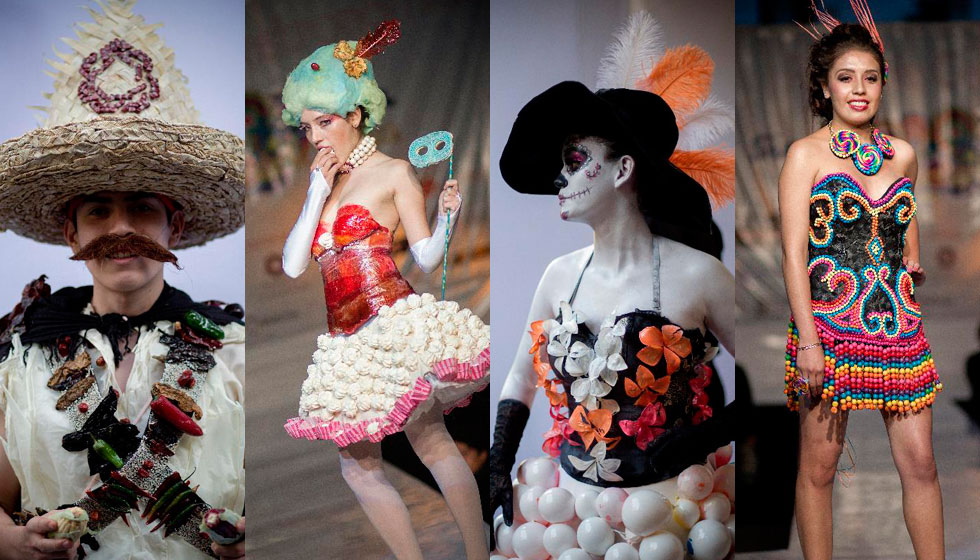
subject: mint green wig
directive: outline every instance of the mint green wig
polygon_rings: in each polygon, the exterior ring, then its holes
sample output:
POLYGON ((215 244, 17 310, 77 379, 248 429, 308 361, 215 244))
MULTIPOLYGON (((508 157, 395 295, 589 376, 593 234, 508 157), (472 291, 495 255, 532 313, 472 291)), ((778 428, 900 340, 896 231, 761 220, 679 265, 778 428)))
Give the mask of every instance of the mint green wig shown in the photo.
MULTIPOLYGON (((345 116, 359 105, 367 113, 360 126, 361 132, 368 133, 382 122, 386 108, 386 97, 375 80, 372 63, 366 59, 367 70, 357 79, 346 74, 343 62, 334 56, 336 42, 319 48, 309 56, 303 59, 289 75, 282 91, 282 100, 285 107, 282 113, 282 119, 288 126, 299 126, 302 111, 308 109, 320 112, 345 116)), ((355 49, 356 41, 347 41, 351 49, 355 49)))

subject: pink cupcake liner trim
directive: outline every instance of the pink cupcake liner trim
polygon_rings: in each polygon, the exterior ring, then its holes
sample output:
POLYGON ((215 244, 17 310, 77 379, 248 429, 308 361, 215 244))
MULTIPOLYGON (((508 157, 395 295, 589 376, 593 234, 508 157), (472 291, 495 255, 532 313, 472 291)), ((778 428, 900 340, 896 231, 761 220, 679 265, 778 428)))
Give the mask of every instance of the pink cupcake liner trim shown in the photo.
MULTIPOLYGON (((298 439, 305 438, 311 440, 330 440, 343 447, 366 439, 374 443, 378 443, 387 436, 403 430, 408 420, 416 409, 429 398, 433 390, 432 383, 422 375, 416 379, 412 389, 399 398, 390 412, 383 416, 367 419, 352 423, 337 421, 325 422, 313 419, 298 417, 288 420, 284 427, 290 436, 298 439), (368 425, 378 423, 378 429, 373 433, 369 433, 368 425)), ((441 382, 475 382, 487 377, 489 369, 490 350, 488 346, 470 362, 461 362, 453 357, 440 361, 431 366, 431 370, 441 382)), ((471 394, 456 402, 448 404, 444 411, 446 413, 459 406, 465 406, 473 398, 471 394)))

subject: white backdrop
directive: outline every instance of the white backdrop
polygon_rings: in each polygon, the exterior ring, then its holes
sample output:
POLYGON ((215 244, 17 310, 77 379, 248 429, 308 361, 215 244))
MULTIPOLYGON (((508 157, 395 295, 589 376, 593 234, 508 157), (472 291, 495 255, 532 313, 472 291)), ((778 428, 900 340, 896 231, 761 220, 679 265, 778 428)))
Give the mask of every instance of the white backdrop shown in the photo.
MULTIPOLYGON (((238 0, 169 0, 137 2, 133 10, 149 24, 164 23, 156 32, 175 53, 175 63, 188 79, 188 87, 203 124, 244 136, 244 5, 238 0)), ((92 21, 84 5, 102 11, 95 2, 64 1, 4 0, 0 2, 0 47, 7 55, 0 58, 0 74, 3 84, 0 88, 0 142, 15 138, 38 126, 41 113, 27 107, 48 105, 42 93, 53 91, 52 79, 43 72, 49 68, 45 60, 54 58, 52 47, 63 53, 69 48, 59 39, 74 36, 73 23, 92 21)), ((82 263, 69 260, 70 250, 65 246, 38 243, 6 231, 0 234, 0 316, 11 310, 28 282, 44 273, 53 289, 91 284, 91 277, 82 263)), ((187 292, 196 300, 215 299, 244 304, 244 231, 240 231, 203 246, 177 251, 183 271, 166 265, 165 279, 171 284, 187 292)))
MULTIPOLYGON (((601 58, 617 27, 625 22, 632 11, 646 8, 662 26, 668 48, 690 43, 704 47, 715 61, 714 94, 734 105, 734 7, 730 1, 692 0, 685 2, 623 0, 602 2, 552 0, 531 2, 494 0, 491 5, 491 252, 492 274, 491 335, 493 347, 491 361, 491 431, 493 427, 500 390, 522 336, 527 336, 526 319, 533 293, 547 264, 556 257, 592 243, 591 231, 586 225, 566 223, 559 218, 557 197, 522 195, 510 189, 499 175, 499 157, 518 111, 529 99, 562 80, 576 80, 594 88, 596 71, 601 58)), ((552 426, 544 393, 537 395, 517 460, 541 455, 541 435, 552 426)), ((731 204, 714 214, 724 236, 724 263, 734 270, 734 212, 731 204)), ((733 359, 725 352, 717 361, 728 400, 734 397, 733 359)), ((730 147, 734 141, 734 133, 722 139, 730 147)))

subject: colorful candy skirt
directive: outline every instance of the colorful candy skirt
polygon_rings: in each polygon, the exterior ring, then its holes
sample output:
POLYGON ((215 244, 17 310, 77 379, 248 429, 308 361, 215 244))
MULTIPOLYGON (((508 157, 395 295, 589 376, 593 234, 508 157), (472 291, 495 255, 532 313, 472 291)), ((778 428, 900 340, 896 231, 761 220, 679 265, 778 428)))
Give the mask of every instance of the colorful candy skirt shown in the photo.
MULTIPOLYGON (((929 345, 921 325, 910 335, 888 340, 841 333, 817 320, 816 324, 824 354, 825 372, 821 398, 830 402, 832 411, 855 409, 869 409, 886 410, 899 413, 915 412, 934 403, 936 393, 942 390, 929 345)), ((798 379, 796 367, 798 332, 792 318, 789 324, 785 363, 786 371, 784 392, 787 396, 787 404, 791 409, 799 410, 799 394, 806 388, 798 379)))
POLYGON ((388 306, 383 306, 373 319, 349 336, 324 334, 318 337, 316 350, 301 392, 299 416, 288 421, 284 427, 292 437, 331 440, 342 447, 364 440, 378 442, 388 435, 403 430, 406 425, 434 406, 439 406, 445 412, 468 403, 473 393, 485 388, 489 382, 489 327, 468 310, 451 301, 438 301, 430 294, 412 294, 388 306))

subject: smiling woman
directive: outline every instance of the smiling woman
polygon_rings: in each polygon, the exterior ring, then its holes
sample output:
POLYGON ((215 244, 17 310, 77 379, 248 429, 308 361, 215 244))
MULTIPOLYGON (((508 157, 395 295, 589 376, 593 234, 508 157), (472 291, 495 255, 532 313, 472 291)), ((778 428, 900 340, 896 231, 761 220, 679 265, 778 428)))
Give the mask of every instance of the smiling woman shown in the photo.
POLYGON ((832 494, 837 465, 843 449, 849 410, 880 410, 901 480, 906 523, 918 557, 943 558, 943 520, 941 495, 931 443, 933 404, 942 387, 923 328, 921 311, 913 292, 923 282, 914 190, 918 169, 916 154, 908 142, 882 133, 874 124, 888 74, 883 45, 864 2, 851 1, 862 24, 842 24, 817 9, 828 30, 810 48, 808 75, 811 110, 827 124, 790 145, 779 180, 779 204, 785 285, 792 313, 785 355, 785 390, 789 407, 800 412, 799 470, 796 485, 796 519, 804 558, 830 558, 832 554, 832 494), (851 163, 861 173, 860 180, 850 174, 851 163))

